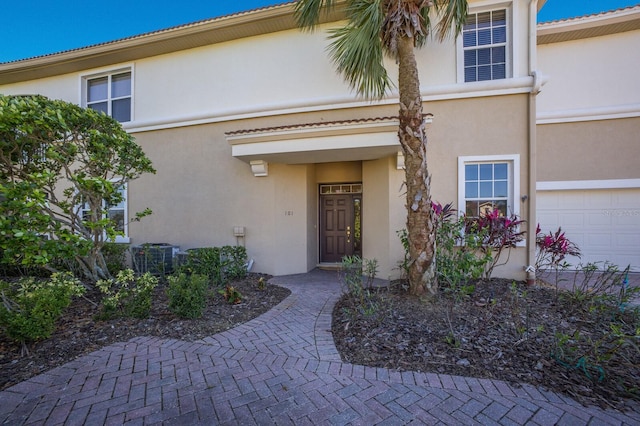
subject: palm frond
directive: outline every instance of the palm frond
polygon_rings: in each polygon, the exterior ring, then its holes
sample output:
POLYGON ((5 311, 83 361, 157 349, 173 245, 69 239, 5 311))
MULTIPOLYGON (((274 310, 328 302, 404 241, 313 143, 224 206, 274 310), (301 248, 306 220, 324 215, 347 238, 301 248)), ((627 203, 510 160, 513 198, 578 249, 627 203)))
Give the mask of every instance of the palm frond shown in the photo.
POLYGON ((330 30, 329 37, 332 42, 329 47, 330 56, 339 71, 352 88, 367 99, 381 99, 392 84, 383 63, 384 55, 380 32, 384 17, 380 5, 380 0, 354 0, 348 5, 347 12, 349 22, 346 26, 330 30))
POLYGON ((420 8, 420 13, 422 21, 424 24, 423 34, 418 35, 415 40, 416 42, 416 46, 420 47, 424 46, 428 37, 431 32, 432 26, 431 18, 431 14, 432 8, 429 6, 430 2, 428 4, 420 8))
POLYGON ((440 19, 436 28, 439 40, 442 41, 453 31, 453 35, 458 35, 462 30, 463 26, 466 21, 468 13, 468 4, 467 0, 435 0, 433 4, 437 14, 440 19))
POLYGON ((304 30, 312 31, 317 25, 320 19, 323 9, 327 14, 334 6, 337 0, 299 0, 295 2, 294 9, 294 14, 298 27, 304 30))

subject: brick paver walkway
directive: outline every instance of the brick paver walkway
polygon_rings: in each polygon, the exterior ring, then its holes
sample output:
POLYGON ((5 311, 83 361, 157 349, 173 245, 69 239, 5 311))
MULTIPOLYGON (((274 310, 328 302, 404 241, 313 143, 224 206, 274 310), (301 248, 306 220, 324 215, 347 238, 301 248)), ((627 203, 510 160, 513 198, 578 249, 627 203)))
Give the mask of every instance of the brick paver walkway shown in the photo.
POLYGON ((0 421, 4 424, 73 424, 190 425, 198 424, 261 425, 423 424, 470 425, 474 424, 529 425, 640 424, 640 410, 624 413, 583 407, 571 399, 529 385, 513 386, 501 381, 425 373, 404 372, 359 366, 341 362, 330 333, 331 311, 340 292, 334 272, 314 271, 308 274, 274 278, 273 282, 291 289, 293 294, 271 311, 241 326, 194 343, 148 337, 141 337, 109 346, 0 392, 0 421))

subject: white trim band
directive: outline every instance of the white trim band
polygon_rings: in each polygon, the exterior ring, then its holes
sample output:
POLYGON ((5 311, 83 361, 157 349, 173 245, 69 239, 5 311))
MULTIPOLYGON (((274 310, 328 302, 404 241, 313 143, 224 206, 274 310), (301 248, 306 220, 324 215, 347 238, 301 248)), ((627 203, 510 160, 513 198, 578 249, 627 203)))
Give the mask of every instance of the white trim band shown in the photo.
POLYGON ((565 181, 549 181, 537 182, 536 187, 537 191, 573 190, 596 189, 640 189, 640 179, 612 179, 610 180, 587 180, 565 181))
POLYGON ((578 122, 615 119, 640 117, 640 104, 629 104, 627 105, 621 105, 605 107, 598 107, 582 109, 569 110, 546 112, 538 112, 536 122, 536 124, 548 124, 578 122))
MULTIPOLYGON (((254 118, 341 109, 367 107, 372 105, 394 105, 398 103, 398 94, 395 92, 379 102, 364 101, 353 96, 339 96, 300 100, 296 102, 286 102, 259 105, 247 108, 223 111, 211 111, 204 113, 148 120, 139 120, 122 124, 129 133, 135 133, 215 123, 254 118)), ((533 77, 523 77, 509 79, 470 83, 444 85, 423 89, 421 94, 423 102, 505 95, 530 93, 533 82, 533 77)))

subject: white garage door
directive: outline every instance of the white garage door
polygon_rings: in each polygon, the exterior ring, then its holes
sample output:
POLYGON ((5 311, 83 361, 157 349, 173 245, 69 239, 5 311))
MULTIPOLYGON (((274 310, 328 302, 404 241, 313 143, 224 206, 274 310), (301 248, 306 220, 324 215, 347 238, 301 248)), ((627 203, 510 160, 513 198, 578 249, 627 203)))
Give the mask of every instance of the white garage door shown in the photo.
POLYGON ((556 230, 560 225, 570 240, 578 245, 582 253, 582 259, 569 259, 568 261, 575 265, 579 263, 610 261, 622 269, 631 264, 633 271, 640 271, 640 189, 622 189, 592 190, 581 190, 537 191, 537 218, 543 233, 556 230))

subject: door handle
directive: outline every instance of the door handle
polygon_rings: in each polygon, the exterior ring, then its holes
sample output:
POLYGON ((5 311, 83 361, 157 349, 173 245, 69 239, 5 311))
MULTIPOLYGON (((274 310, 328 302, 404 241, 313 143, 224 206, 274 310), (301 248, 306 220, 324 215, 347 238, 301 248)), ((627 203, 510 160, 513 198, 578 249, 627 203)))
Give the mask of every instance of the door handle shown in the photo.
POLYGON ((350 239, 351 231, 350 226, 347 226, 346 234, 347 236, 347 242, 350 243, 350 239))

